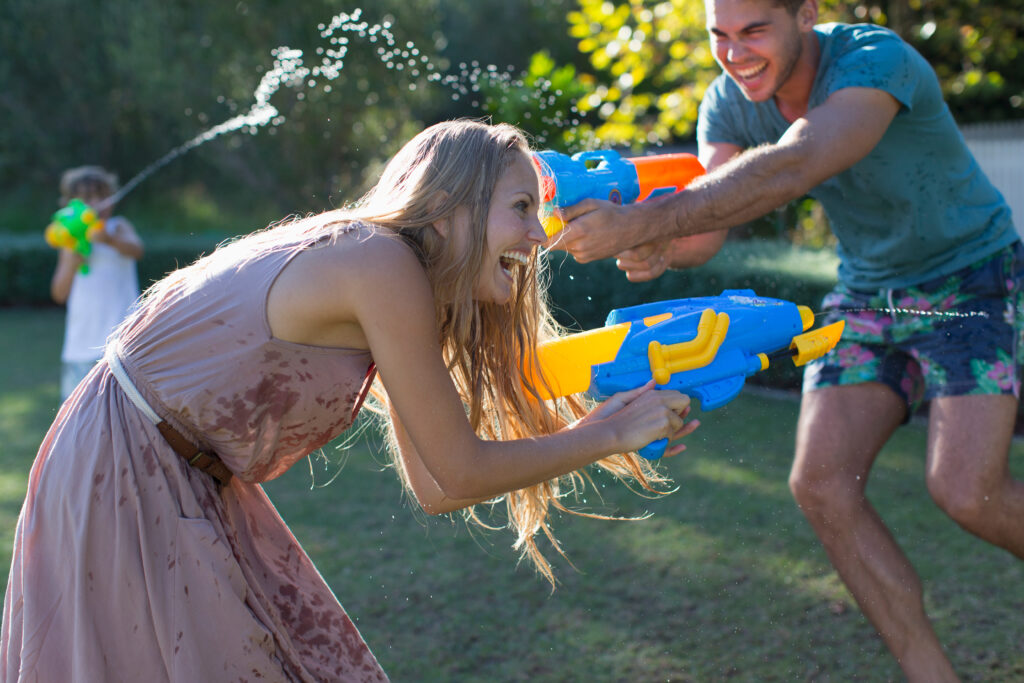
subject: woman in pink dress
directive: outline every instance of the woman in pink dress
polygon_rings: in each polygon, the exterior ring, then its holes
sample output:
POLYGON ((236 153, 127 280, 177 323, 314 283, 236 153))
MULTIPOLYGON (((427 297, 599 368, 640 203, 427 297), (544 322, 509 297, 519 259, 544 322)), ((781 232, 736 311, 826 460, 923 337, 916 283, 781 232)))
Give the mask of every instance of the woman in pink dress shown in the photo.
POLYGON ((684 436, 697 426, 684 421, 689 401, 679 393, 645 388, 613 397, 590 411, 579 399, 541 402, 524 368, 538 342, 557 333, 538 283, 538 247, 545 238, 538 219, 538 179, 523 137, 516 128, 463 121, 434 125, 409 142, 389 164, 376 187, 353 207, 285 223, 235 241, 157 283, 107 344, 106 355, 63 405, 35 460, 17 531, 0 637, 0 677, 6 681, 378 681, 387 679, 357 630, 259 486, 350 427, 376 377, 373 405, 386 419, 396 469, 425 511, 438 515, 504 496, 519 546, 549 580, 552 572, 533 540, 538 531, 550 536, 545 516, 584 467, 594 463, 649 488, 663 480, 631 451, 657 438, 684 436))

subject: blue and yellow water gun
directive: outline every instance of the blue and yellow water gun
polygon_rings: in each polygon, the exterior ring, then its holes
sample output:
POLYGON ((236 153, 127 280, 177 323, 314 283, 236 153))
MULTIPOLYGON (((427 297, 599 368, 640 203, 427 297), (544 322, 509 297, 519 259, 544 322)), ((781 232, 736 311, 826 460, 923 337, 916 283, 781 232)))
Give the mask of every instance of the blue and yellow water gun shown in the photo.
MULTIPOLYGON (((91 255, 91 240, 96 234, 104 229, 104 222, 93 209, 80 199, 75 198, 54 214, 44 234, 47 243, 54 248, 67 248, 76 252, 86 259, 91 255)), ((89 271, 87 260, 80 267, 80 272, 86 275, 89 271)))
POLYGON ((532 157, 541 177, 542 222, 547 235, 551 237, 565 227, 553 209, 572 205, 588 198, 607 200, 621 204, 630 204, 683 190, 695 178, 704 174, 705 170, 696 156, 686 153, 654 155, 625 159, 613 150, 598 150, 578 153, 571 156, 553 151, 536 151, 532 157))
MULTIPOLYGON (((783 300, 758 296, 751 290, 725 290, 718 296, 671 300, 612 310, 603 327, 543 343, 538 349, 539 371, 528 369, 543 398, 548 399, 586 391, 599 400, 644 385, 653 378, 657 389, 674 389, 699 400, 702 410, 712 410, 731 401, 741 391, 746 377, 769 367, 769 361, 790 357, 797 367, 824 355, 838 343, 845 323, 841 321, 809 332, 815 318, 811 309, 783 300)), ((647 459, 660 459, 668 445, 667 438, 653 442, 638 452, 647 459)))

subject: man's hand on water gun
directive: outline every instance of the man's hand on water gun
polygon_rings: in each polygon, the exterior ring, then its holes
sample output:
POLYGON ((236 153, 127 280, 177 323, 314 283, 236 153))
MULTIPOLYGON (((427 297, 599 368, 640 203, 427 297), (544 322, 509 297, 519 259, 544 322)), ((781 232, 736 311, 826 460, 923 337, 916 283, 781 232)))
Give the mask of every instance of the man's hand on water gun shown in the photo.
MULTIPOLYGON (((675 390, 654 391, 655 384, 653 380, 644 385, 631 390, 616 393, 601 403, 577 424, 598 421, 607 421, 618 435, 624 452, 635 451, 658 439, 678 440, 692 433, 700 424, 699 420, 684 421, 691 409, 690 397, 675 390)), ((685 450, 685 445, 677 444, 666 450, 665 455, 670 456, 685 450)))
POLYGON ((656 279, 669 269, 669 247, 671 242, 667 240, 651 242, 641 245, 617 255, 616 264, 619 269, 625 272, 627 279, 631 282, 642 282, 656 279))
POLYGON ((638 207, 621 205, 609 201, 596 199, 584 199, 579 203, 559 209, 558 214, 565 223, 565 228, 558 232, 548 244, 549 248, 568 251, 580 264, 612 257, 634 247, 643 240, 635 234, 630 217, 638 207))
POLYGON ((533 158, 540 176, 541 202, 541 218, 546 234, 553 237, 566 233, 549 243, 548 247, 568 251, 581 263, 612 257, 627 250, 661 237, 666 219, 662 212, 642 210, 655 199, 680 192, 696 178, 704 174, 704 169, 696 155, 685 153, 655 155, 624 159, 614 150, 594 150, 568 155, 550 150, 534 152, 533 158), (622 208, 631 204, 635 209, 622 208))

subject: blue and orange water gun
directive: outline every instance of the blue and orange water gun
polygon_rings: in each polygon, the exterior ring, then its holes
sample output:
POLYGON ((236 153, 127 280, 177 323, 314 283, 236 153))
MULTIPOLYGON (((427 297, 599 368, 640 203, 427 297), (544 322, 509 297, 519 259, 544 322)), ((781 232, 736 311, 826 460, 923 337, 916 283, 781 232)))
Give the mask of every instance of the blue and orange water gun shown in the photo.
MULTIPOLYGON (((104 229, 104 222, 94 210, 80 199, 70 199, 67 205, 54 214, 44 234, 47 243, 54 248, 68 248, 79 254, 86 260, 90 256, 92 247, 91 240, 96 234, 104 229)), ((80 267, 80 272, 86 275, 89 271, 87 260, 80 267)))
POLYGON ((681 191, 695 178, 706 173, 696 156, 686 153, 678 153, 637 157, 625 159, 613 150, 597 150, 578 153, 571 156, 553 151, 534 152, 533 160, 541 175, 542 224, 549 238, 564 228, 564 223, 555 213, 555 209, 571 205, 588 198, 602 199, 621 204, 629 204, 681 191))
MULTIPOLYGON (((811 309, 783 300, 758 296, 751 290, 725 290, 718 296, 671 300, 612 310, 604 327, 549 341, 538 346, 539 371, 527 369, 544 400, 586 391, 597 400, 644 385, 653 378, 657 389, 674 389, 699 400, 702 410, 712 410, 728 403, 739 393, 747 377, 769 367, 769 361, 790 357, 797 367, 824 355, 838 343, 845 323, 841 321, 809 332, 815 318, 811 309)), ((639 454, 648 459, 660 459, 669 443, 664 438, 640 449, 639 454)))

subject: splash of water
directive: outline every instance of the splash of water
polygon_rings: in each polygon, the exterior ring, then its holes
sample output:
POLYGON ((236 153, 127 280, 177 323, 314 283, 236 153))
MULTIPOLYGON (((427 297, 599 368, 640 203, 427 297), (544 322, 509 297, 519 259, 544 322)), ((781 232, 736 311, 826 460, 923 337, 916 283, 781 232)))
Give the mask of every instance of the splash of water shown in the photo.
POLYGON ((300 50, 294 50, 280 46, 271 52, 275 57, 273 68, 265 73, 253 94, 254 103, 249 110, 203 132, 175 148, 146 167, 101 204, 100 208, 113 205, 155 172, 183 154, 207 142, 224 134, 246 128, 253 134, 260 128, 269 124, 280 125, 285 119, 269 100, 283 86, 298 87, 309 71, 302 66, 302 54, 300 50))
MULTIPOLYGON (((316 88, 321 79, 326 82, 321 86, 324 92, 331 92, 330 82, 340 77, 351 42, 350 36, 377 46, 376 57, 390 70, 407 73, 411 80, 409 90, 417 89, 417 78, 449 88, 453 101, 470 98, 471 107, 480 108, 483 89, 489 87, 505 92, 524 88, 524 80, 513 75, 511 67, 503 70, 493 65, 482 66, 476 61, 460 64, 457 73, 443 73, 411 40, 400 45, 391 29, 391 22, 371 24, 361 19, 362 9, 357 9, 350 13, 343 12, 334 16, 329 23, 317 26, 321 36, 329 45, 315 48, 321 62, 311 67, 305 65, 303 51, 283 46, 271 50, 274 61, 271 69, 265 72, 253 94, 253 104, 248 110, 200 133, 147 166, 98 207, 103 208, 113 205, 154 173, 185 153, 222 135, 244 129, 253 135, 267 125, 279 126, 286 119, 271 102, 271 98, 284 87, 299 91, 296 97, 303 99, 303 88, 316 88)), ((543 112, 557 101, 560 92, 550 90, 551 83, 539 82, 533 93, 522 97, 531 97, 543 112)), ((561 111, 543 117, 542 122, 556 129, 578 126, 577 111, 573 106, 568 117, 561 111)))
MULTIPOLYGON (((522 74, 515 75, 511 66, 503 70, 493 64, 483 65, 479 61, 462 62, 455 73, 442 73, 426 55, 410 40, 400 47, 389 22, 372 25, 361 19, 361 10, 355 10, 352 14, 342 13, 335 16, 329 24, 320 26, 321 36, 340 47, 332 52, 324 50, 325 58, 343 58, 350 42, 347 33, 373 43, 382 43, 376 50, 377 58, 389 69, 406 72, 413 78, 424 76, 427 80, 448 88, 453 102, 468 98, 472 107, 481 109, 487 89, 504 93, 519 92, 523 100, 535 103, 541 114, 541 123, 557 130, 574 129, 580 125, 580 113, 574 103, 566 110, 556 105, 563 93, 554 89, 551 81, 539 80, 528 88, 522 74)), ((541 134, 536 141, 541 144, 546 142, 541 134)), ((413 82, 408 87, 414 90, 417 85, 413 82)), ((594 141, 582 141, 590 145, 594 141)))
POLYGON ((964 318, 977 317, 990 318, 989 313, 984 311, 968 311, 964 312, 952 311, 939 311, 903 308, 899 307, 887 307, 883 308, 843 308, 839 310, 843 313, 877 312, 888 313, 893 316, 897 313, 920 316, 926 316, 956 318, 964 318))

